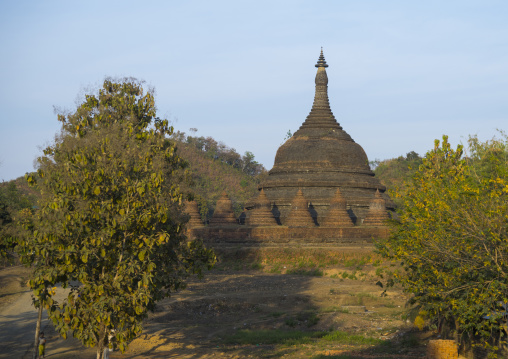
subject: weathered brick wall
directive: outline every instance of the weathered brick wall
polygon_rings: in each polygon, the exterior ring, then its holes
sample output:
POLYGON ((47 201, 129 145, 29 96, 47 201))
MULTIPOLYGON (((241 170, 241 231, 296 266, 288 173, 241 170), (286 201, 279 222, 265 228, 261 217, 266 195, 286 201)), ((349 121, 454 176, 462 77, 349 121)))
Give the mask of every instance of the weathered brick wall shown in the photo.
POLYGON ((200 238, 212 244, 242 244, 248 246, 271 246, 278 245, 282 246, 295 244, 302 245, 338 246, 365 245, 372 244, 372 238, 386 238, 389 230, 385 227, 369 227, 329 228, 324 227, 304 228, 292 228, 285 226, 261 227, 253 227, 236 225, 228 227, 206 227, 190 229, 187 234, 191 238, 200 238))
POLYGON ((430 340, 428 344, 427 351, 427 359, 458 359, 458 349, 456 344, 454 340, 430 340))

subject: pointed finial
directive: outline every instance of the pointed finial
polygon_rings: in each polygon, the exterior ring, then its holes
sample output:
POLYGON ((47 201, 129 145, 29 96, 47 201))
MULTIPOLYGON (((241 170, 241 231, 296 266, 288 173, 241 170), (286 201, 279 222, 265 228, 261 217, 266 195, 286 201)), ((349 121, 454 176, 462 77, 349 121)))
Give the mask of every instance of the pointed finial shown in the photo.
POLYGON ((316 63, 315 67, 328 67, 327 63, 326 62, 323 54, 323 50, 321 46, 321 50, 319 58, 317 64, 316 63))

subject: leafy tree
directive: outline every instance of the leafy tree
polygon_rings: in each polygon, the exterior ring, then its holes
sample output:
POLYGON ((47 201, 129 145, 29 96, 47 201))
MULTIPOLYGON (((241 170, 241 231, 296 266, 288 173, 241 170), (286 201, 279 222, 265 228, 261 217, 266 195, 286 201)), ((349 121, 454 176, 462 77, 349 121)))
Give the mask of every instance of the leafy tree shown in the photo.
POLYGON ((202 268, 212 265, 215 256, 198 242, 186 242, 183 231, 186 218, 181 209, 182 193, 179 187, 183 164, 173 143, 165 137, 173 132, 167 121, 156 117, 153 91, 144 92, 142 83, 130 78, 121 81, 105 80, 98 94, 89 94, 73 114, 57 116, 63 127, 54 144, 44 149, 44 156, 37 159, 39 179, 31 175, 26 176, 29 182, 38 184, 42 193, 38 209, 30 223, 26 223, 32 234, 18 246, 26 264, 31 264, 35 270, 29 283, 34 293, 36 305, 48 307, 49 316, 63 337, 69 331, 85 345, 97 347, 97 358, 101 358, 105 347, 115 345, 124 352, 128 343, 142 331, 142 321, 159 300, 184 286, 184 278, 191 273, 201 273, 202 268), (70 293, 64 301, 58 304, 53 301, 51 287, 60 282, 65 286, 70 285, 70 293))
POLYGON ((253 159, 255 158, 255 157, 253 153, 247 150, 242 158, 243 162, 243 171, 247 174, 251 176, 256 176, 260 174, 265 170, 263 166, 253 159))
POLYGON ((484 345, 495 347, 496 342, 506 329, 506 319, 499 303, 508 303, 508 182, 508 141, 496 139, 482 143, 475 137, 470 137, 468 146, 469 156, 465 158, 463 146, 452 149, 445 135, 442 142, 436 140, 434 149, 427 153, 418 169, 397 194, 403 204, 399 222, 395 222, 390 238, 379 243, 377 248, 387 257, 400 262, 404 270, 394 276, 412 296, 410 303, 441 327, 445 325, 468 342, 478 341, 484 345))

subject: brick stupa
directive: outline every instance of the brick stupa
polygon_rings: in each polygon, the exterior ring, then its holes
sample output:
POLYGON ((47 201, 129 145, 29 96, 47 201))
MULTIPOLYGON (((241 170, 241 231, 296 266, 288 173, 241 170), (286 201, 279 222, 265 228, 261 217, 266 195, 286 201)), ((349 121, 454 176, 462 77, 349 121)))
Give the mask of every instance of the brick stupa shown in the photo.
POLYGON ((315 95, 311 111, 297 132, 279 148, 276 154, 273 168, 269 172, 267 179, 259 185, 264 189, 269 200, 274 204, 274 214, 283 225, 291 209, 291 202, 300 187, 305 198, 310 202, 312 213, 318 224, 323 221, 331 201, 339 187, 347 203, 350 215, 354 223, 360 224, 367 214, 370 203, 377 189, 381 190, 381 195, 385 200, 388 208, 393 210, 394 204, 385 192, 386 188, 378 180, 370 169, 366 153, 337 122, 331 110, 327 90, 328 80, 326 70, 327 66, 322 49, 317 64, 317 72, 315 80, 315 95))
POLYGON ((195 238, 203 238, 215 247, 229 248, 271 246, 306 246, 372 248, 373 238, 386 238, 390 232, 384 221, 388 218, 387 210, 394 210, 394 204, 385 192, 385 188, 370 169, 365 152, 337 122, 330 108, 327 90, 328 79, 326 72, 327 66, 322 50, 317 63, 315 98, 311 111, 297 132, 278 149, 273 167, 266 178, 259 186, 260 193, 251 202, 246 204, 244 213, 245 223, 235 220, 230 200, 225 193, 218 202, 209 226, 192 229, 189 235, 195 238))
POLYGON ((198 206, 196 201, 187 201, 185 204, 185 211, 190 217, 189 222, 188 220, 187 227, 190 228, 196 228, 203 227, 204 225, 201 219, 201 216, 199 212, 198 206))
POLYGON ((276 226, 277 222, 271 211, 271 204, 266 195, 262 188, 254 204, 254 208, 250 211, 249 216, 246 221, 246 224, 250 226, 276 226))
POLYGON ((342 195, 340 189, 337 189, 334 197, 331 202, 326 215, 321 225, 327 227, 351 227, 354 225, 350 216, 347 211, 347 203, 345 199, 342 195))
POLYGON ((371 201, 368 213, 363 223, 364 225, 373 226, 382 226, 386 225, 386 222, 389 218, 386 208, 385 200, 381 196, 379 191, 377 189, 374 199, 371 201))
POLYGON ((232 207, 232 203, 225 191, 224 191, 221 196, 218 200, 216 204, 215 210, 212 217, 209 222, 210 226, 215 226, 213 227, 236 225, 237 221, 232 207))
POLYGON ((291 205, 291 210, 284 224, 289 227, 314 227, 315 225, 314 221, 309 211, 308 203, 304 197, 302 192, 299 188, 296 195, 293 199, 291 205))

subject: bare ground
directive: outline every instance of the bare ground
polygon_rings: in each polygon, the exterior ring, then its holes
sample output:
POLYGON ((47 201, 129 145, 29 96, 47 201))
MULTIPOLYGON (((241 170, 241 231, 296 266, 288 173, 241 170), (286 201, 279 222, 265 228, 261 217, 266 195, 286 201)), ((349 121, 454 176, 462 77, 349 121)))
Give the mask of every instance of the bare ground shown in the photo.
MULTIPOLYGON (((406 299, 402 293, 396 291, 388 293, 388 297, 381 297, 382 289, 375 285, 376 279, 367 269, 362 279, 345 279, 338 275, 344 268, 326 268, 323 276, 284 274, 284 269, 278 273, 270 273, 270 267, 251 271, 242 267, 237 270, 220 267, 206 274, 204 280, 192 279, 186 289, 159 303, 155 312, 146 320, 144 333, 130 344, 128 351, 123 354, 116 351, 110 354, 111 358, 324 358, 348 358, 343 354, 356 358, 423 358, 425 348, 416 337, 411 327, 401 317, 406 299), (281 332, 298 331, 311 334, 320 331, 341 331, 366 337, 380 339, 376 343, 365 344, 331 340, 313 339, 304 343, 278 342, 271 344, 252 342, 243 345, 237 334, 248 331, 276 335, 281 332)), ((35 328, 36 311, 31 305, 30 294, 22 284, 28 274, 23 267, 0 269, 0 358, 30 358, 30 349, 35 328)), ((74 339, 63 340, 54 331, 46 319, 43 325, 48 342, 47 349, 47 358, 91 358, 95 356, 94 348, 84 348, 74 339)))

